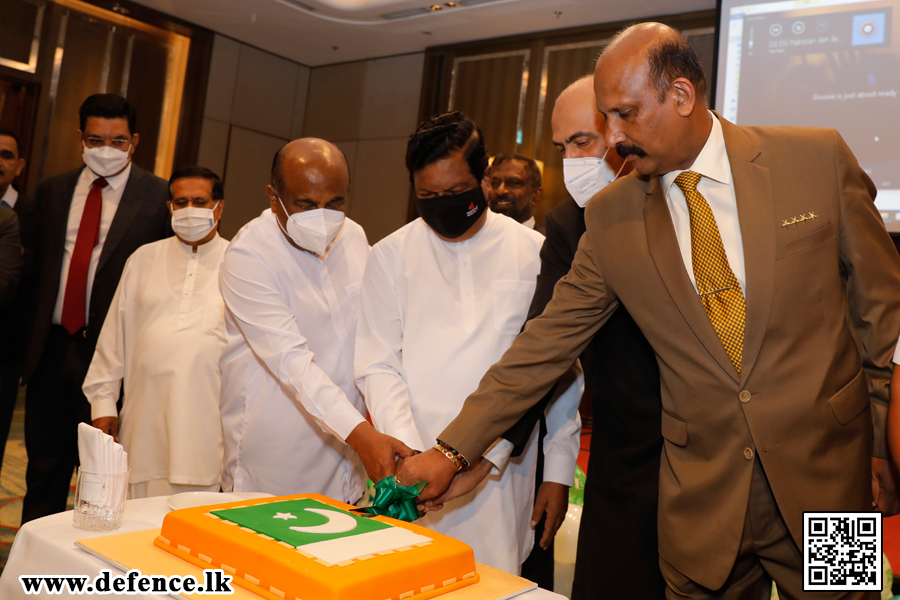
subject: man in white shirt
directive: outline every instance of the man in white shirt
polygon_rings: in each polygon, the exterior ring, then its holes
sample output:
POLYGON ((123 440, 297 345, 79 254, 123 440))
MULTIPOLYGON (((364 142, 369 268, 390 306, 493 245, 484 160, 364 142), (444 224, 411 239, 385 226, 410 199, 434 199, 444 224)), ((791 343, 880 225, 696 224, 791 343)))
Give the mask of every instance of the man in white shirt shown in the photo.
POLYGON ((171 235, 167 182, 131 162, 140 137, 135 129, 137 113, 126 99, 110 94, 96 94, 86 99, 79 109, 80 128, 76 133, 86 166, 39 181, 34 195, 39 218, 36 257, 38 276, 33 325, 23 361, 22 379, 26 383, 25 442, 28 458, 26 477, 27 490, 23 503, 23 523, 52 513, 64 511, 74 468, 77 463, 77 423, 90 421, 90 407, 81 389, 102 325, 128 257, 139 247, 171 235))
POLYGON ((485 194, 492 211, 508 216, 528 227, 544 234, 544 228, 536 223, 534 215, 536 206, 542 199, 544 194, 541 171, 535 160, 520 154, 499 154, 493 159, 486 176, 485 194))
POLYGON ((128 260, 99 337, 95 353, 82 388, 91 406, 93 425, 121 441, 128 454, 131 471, 129 493, 131 498, 169 495, 184 491, 219 491, 223 446, 218 401, 221 379, 218 362, 224 346, 224 305, 218 289, 219 268, 228 243, 216 233, 225 203, 222 182, 214 172, 201 167, 186 167, 176 170, 169 180, 171 221, 176 236, 142 246, 128 260), (124 378, 124 400, 120 417, 115 407, 124 378))
MULTIPOLYGON (((411 137, 407 152, 407 166, 416 191, 416 205, 421 217, 374 246, 363 279, 362 306, 356 346, 356 375, 376 427, 420 451, 431 447, 436 436, 457 414, 466 396, 473 391, 487 367, 499 358, 521 330, 535 287, 543 235, 489 210, 480 184, 488 162, 482 138, 474 124, 459 113, 450 113, 425 121, 411 137)), ((501 439, 479 460, 457 478, 458 483, 473 478, 479 482, 475 489, 422 518, 425 525, 466 542, 474 549, 476 560, 516 575, 532 548, 537 426, 521 457, 509 458, 513 444, 501 439)), ((577 407, 580 394, 574 393, 567 404, 553 403, 547 417, 545 482, 555 482, 547 489, 564 497, 573 480, 580 430, 577 407)))
POLYGON ((360 287, 369 249, 363 229, 344 215, 349 186, 349 172, 345 157, 336 146, 319 139, 300 139, 286 145, 274 156, 271 185, 266 188, 271 207, 241 229, 226 252, 219 283, 226 307, 226 348, 221 360, 222 378, 221 406, 225 453, 222 488, 226 491, 257 491, 282 494, 317 492, 345 502, 355 502, 363 495, 365 478, 354 449, 374 482, 393 473, 396 456, 408 457, 412 452, 397 440, 377 432, 365 419, 365 407, 353 378, 353 360, 360 287))

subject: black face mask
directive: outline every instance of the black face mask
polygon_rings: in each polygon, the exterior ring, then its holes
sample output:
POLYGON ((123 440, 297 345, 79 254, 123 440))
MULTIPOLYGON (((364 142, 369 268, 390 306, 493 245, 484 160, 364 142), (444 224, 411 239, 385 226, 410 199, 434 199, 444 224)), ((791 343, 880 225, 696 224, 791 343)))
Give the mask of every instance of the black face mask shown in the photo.
POLYGON ((477 185, 471 190, 451 195, 439 196, 428 198, 416 198, 416 207, 419 215, 437 234, 448 239, 455 239, 465 234, 479 219, 488 207, 481 185, 477 185))

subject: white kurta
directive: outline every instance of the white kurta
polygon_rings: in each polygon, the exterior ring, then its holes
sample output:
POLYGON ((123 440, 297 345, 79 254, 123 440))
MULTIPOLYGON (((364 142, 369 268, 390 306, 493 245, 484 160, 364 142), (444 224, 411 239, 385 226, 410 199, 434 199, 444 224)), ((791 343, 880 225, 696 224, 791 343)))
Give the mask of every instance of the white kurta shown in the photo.
MULTIPOLYGON (((376 427, 420 451, 431 447, 444 427, 459 413, 467 396, 475 390, 483 374, 509 348, 524 322, 534 291, 543 236, 507 217, 488 211, 485 225, 472 239, 457 243, 442 242, 420 218, 374 245, 363 282, 361 313, 356 346, 356 375, 376 427)), ((441 512, 429 514, 418 522, 472 545, 476 560, 515 574, 533 546, 533 533, 530 523, 534 499, 534 480, 537 446, 535 433, 522 456, 506 461, 509 442, 498 443, 487 455, 497 467, 472 493, 448 503, 441 512)), ((548 437, 565 438, 548 444, 547 479, 572 485, 580 426, 577 422, 578 393, 564 395, 568 403, 555 402, 549 410, 568 414, 548 418, 548 437)))
POLYGON ((348 502, 357 501, 364 491, 365 474, 355 453, 343 440, 364 420, 365 406, 353 379, 353 361, 360 286, 369 249, 363 228, 349 219, 323 260, 288 243, 270 209, 243 227, 227 249, 219 282, 226 306, 226 347, 221 363, 223 378, 221 406, 225 446, 223 485, 225 491, 257 491, 275 494, 317 493, 348 502))
POLYGON ((92 418, 115 416, 121 383, 124 377, 124 399, 120 422, 120 440, 128 454, 132 484, 162 479, 177 485, 210 486, 219 484, 223 451, 218 401, 221 379, 218 361, 224 346, 224 305, 217 286, 219 268, 228 242, 218 236, 196 250, 172 237, 142 246, 128 259, 98 339, 97 347, 82 388, 92 406, 92 418))

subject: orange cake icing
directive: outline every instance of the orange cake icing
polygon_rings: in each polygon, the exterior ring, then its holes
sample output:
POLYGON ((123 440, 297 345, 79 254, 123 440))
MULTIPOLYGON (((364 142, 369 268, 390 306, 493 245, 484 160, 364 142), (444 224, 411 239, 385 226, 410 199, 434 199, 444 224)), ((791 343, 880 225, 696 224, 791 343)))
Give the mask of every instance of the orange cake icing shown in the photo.
POLYGON ((270 600, 424 600, 477 582, 473 552, 465 543, 415 525, 385 517, 364 517, 349 511, 355 507, 318 495, 298 495, 235 502, 221 505, 176 510, 167 514, 155 545, 202 568, 221 569, 234 577, 232 582, 270 600))

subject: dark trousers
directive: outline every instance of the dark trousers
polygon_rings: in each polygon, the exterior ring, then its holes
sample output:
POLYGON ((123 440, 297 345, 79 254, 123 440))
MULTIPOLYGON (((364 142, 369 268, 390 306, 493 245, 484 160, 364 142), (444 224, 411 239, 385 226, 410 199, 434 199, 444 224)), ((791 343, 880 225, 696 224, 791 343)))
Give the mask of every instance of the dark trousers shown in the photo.
MULTIPOLYGON (((586 489, 578 540, 576 565, 572 591, 572 600, 617 599, 642 600, 664 600, 666 586, 658 565, 657 518, 658 498, 652 491, 658 488, 657 481, 651 480, 647 486, 629 487, 616 489, 611 487, 586 489)), ((599 475, 588 470, 588 478, 599 475)))
POLYGON ((28 383, 26 392, 25 441, 28 460, 26 475, 27 490, 23 503, 22 523, 65 510, 73 470, 78 463, 77 428, 80 422, 90 423, 90 406, 81 389, 94 350, 93 344, 79 333, 71 335, 61 326, 52 326, 41 359, 28 383))
POLYGON ((881 595, 879 591, 825 591, 803 592, 803 556, 793 539, 782 517, 760 462, 756 459, 742 538, 735 564, 725 584, 718 590, 710 590, 699 585, 680 572, 660 556, 659 564, 667 583, 666 599, 671 600, 770 600, 773 579, 777 585, 780 600, 878 600, 881 595))
POLYGON ((19 390, 19 383, 21 375, 22 365, 19 363, 0 363, 0 465, 2 465, 2 460, 5 453, 5 448, 8 437, 19 390))
MULTIPOLYGON (((554 581, 554 547, 552 538, 547 551, 540 547, 540 541, 543 537, 546 518, 546 514, 543 514, 534 530, 534 546, 529 556, 522 565, 521 576, 538 584, 540 588, 553 591, 554 581)), ((545 418, 539 420, 540 425, 538 439, 538 446, 535 482, 535 498, 543 482, 544 454, 543 438, 547 433, 545 418)))

